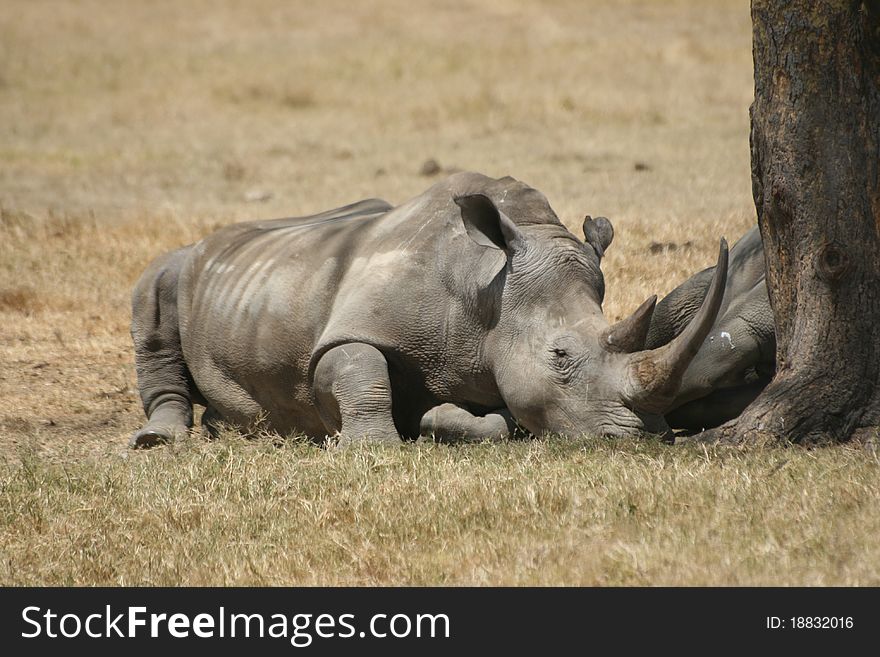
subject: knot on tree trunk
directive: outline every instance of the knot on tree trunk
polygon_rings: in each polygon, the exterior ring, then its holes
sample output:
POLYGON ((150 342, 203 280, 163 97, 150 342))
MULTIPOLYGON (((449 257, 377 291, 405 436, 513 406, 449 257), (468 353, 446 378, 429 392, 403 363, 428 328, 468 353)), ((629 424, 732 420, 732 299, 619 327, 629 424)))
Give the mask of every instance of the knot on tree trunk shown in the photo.
POLYGON ((850 267, 850 260, 843 246, 836 242, 831 242, 822 245, 817 254, 815 260, 815 267, 819 278, 828 284, 833 285, 838 283, 843 279, 850 267))

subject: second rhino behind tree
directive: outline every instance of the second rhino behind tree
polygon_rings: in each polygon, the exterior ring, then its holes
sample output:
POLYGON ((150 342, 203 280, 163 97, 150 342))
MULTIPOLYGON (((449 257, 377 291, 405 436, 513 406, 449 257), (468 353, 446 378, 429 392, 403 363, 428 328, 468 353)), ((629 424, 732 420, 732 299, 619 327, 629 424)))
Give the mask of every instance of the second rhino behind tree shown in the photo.
MULTIPOLYGON (((730 252, 728 275, 722 302, 715 322, 685 374, 666 418, 672 428, 696 431, 717 426, 738 416, 746 406, 752 402, 772 378, 775 371, 775 327, 765 279, 765 266, 761 236, 757 224, 734 244, 730 252)), ((715 269, 711 267, 696 274, 677 287, 658 303, 652 318, 646 347, 656 348, 672 340, 686 328, 698 311, 712 284, 715 269)))

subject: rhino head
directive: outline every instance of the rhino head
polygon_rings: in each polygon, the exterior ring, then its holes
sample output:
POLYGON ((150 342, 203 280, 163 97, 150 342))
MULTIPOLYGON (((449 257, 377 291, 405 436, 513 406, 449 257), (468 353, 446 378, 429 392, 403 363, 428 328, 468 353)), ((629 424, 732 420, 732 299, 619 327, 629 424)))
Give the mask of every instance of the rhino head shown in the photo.
POLYGON ((604 280, 598 263, 614 235, 608 219, 586 220, 583 243, 558 222, 515 224, 487 195, 473 194, 455 197, 470 239, 485 247, 503 251, 507 259, 500 275, 501 299, 484 342, 485 355, 505 404, 519 423, 537 436, 545 433, 623 436, 670 431, 662 414, 671 407, 684 373, 714 323, 722 300, 727 270, 728 248, 722 239, 717 264, 707 297, 687 328, 667 345, 647 351, 644 347, 657 297, 650 297, 629 317, 610 326, 603 314, 604 280))

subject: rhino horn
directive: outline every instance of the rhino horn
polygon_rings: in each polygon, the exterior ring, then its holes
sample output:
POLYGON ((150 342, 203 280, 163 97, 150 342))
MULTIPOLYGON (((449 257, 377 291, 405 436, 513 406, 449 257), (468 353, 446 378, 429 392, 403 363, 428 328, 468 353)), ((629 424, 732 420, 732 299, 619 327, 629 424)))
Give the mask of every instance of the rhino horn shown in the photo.
POLYGON ((628 366, 628 396, 633 408, 650 413, 663 413, 669 410, 686 370, 713 326, 722 302, 726 282, 728 265, 728 246, 726 240, 722 239, 717 263, 708 293, 699 310, 685 329, 670 342, 656 349, 637 352, 630 356, 628 366))
POLYGON ((644 349, 653 313, 657 300, 657 296, 653 295, 640 305, 638 309, 630 316, 605 329, 600 335, 599 340, 601 345, 607 350, 613 352, 632 353, 644 349))

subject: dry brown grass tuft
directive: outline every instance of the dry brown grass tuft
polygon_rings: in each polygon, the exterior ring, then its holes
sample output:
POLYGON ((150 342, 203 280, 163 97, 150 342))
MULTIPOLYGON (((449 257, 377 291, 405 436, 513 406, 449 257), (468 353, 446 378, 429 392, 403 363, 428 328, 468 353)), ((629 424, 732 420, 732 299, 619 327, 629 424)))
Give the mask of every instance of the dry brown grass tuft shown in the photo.
POLYGON ((445 1, 417 7, 397 0, 378 2, 107 2, 45 3, 8 0, 0 21, 0 338, 0 584, 482 583, 539 584, 878 584, 876 457, 851 448, 755 451, 674 449, 648 442, 550 441, 457 447, 413 445, 398 449, 325 452, 298 442, 188 441, 146 455, 125 452, 126 437, 142 420, 128 332, 130 288, 149 260, 233 220, 307 214, 375 195, 398 203, 420 192, 440 174, 422 173, 423 162, 437 160, 435 170, 468 169, 519 178, 544 191, 562 219, 576 231, 585 213, 611 217, 617 235, 605 261, 608 319, 625 316, 650 294, 664 292, 711 262, 721 234, 735 240, 754 222, 749 172, 747 111, 752 93, 749 11, 746 1, 445 1))
POLYGON ((0 312, 18 313, 28 315, 42 308, 42 302, 36 290, 30 287, 25 286, 0 289, 0 312))

